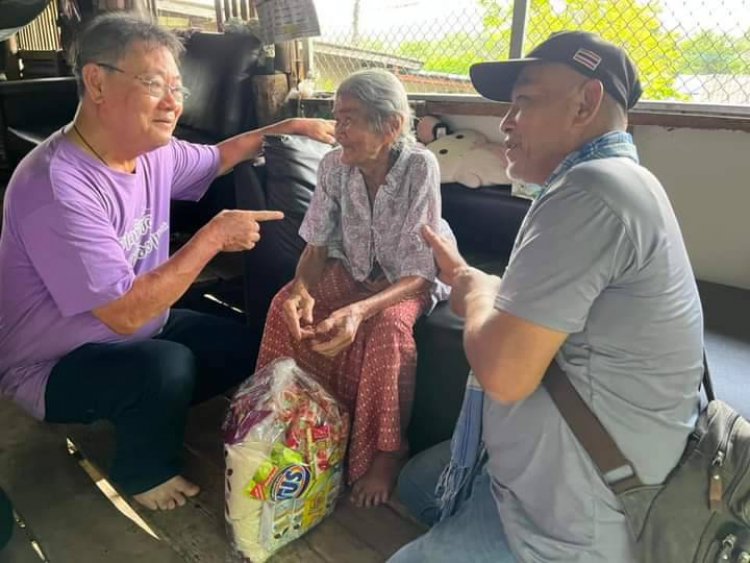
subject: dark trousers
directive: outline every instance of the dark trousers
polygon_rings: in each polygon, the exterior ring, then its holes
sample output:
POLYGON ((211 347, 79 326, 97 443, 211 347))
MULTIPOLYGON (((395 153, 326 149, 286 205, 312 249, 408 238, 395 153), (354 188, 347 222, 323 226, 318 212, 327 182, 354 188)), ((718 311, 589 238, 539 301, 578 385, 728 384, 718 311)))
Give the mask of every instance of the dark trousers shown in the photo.
POLYGON ((0 488, 0 551, 9 542, 13 534, 14 524, 13 509, 9 499, 3 490, 0 488))
POLYGON ((174 309, 161 333, 150 339, 118 343, 93 343, 82 346, 62 358, 53 369, 46 388, 46 421, 63 423, 89 423, 102 419, 111 421, 115 426, 117 446, 110 476, 127 495, 146 491, 178 474, 187 412, 189 407, 223 392, 250 376, 255 365, 260 336, 248 327, 228 319, 187 310, 174 309))

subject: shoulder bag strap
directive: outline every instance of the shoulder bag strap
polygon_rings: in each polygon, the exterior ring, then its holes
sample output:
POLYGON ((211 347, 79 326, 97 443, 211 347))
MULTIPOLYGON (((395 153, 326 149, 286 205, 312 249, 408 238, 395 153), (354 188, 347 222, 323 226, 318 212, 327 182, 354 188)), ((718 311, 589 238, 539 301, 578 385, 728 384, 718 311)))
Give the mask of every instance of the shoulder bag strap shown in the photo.
POLYGON ((543 380, 543 384, 573 433, 592 460, 609 487, 618 494, 642 484, 629 460, 627 459, 593 412, 588 407, 557 362, 553 361, 550 365, 543 380))
POLYGON ((715 395, 708 365, 707 360, 705 349, 704 348, 703 357, 704 371, 702 380, 704 391, 706 395, 708 402, 710 402, 716 399, 715 395))
MULTIPOLYGON (((619 494, 632 488, 642 485, 630 461, 626 458, 610 435, 576 390, 567 375, 553 359, 544 377, 543 383, 549 394, 579 442, 587 452, 608 485, 615 493, 619 494)), ((704 349, 703 358, 704 362, 703 387, 709 402, 716 399, 704 349)))

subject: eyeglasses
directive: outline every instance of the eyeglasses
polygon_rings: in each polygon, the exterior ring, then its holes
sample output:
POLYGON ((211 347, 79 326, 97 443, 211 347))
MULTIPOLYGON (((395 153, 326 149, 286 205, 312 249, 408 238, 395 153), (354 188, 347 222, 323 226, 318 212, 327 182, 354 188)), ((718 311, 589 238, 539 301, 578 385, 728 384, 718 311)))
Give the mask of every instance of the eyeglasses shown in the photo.
MULTIPOLYGON (((181 103, 188 99, 190 93, 188 89, 182 86, 174 86, 168 85, 161 77, 148 77, 137 75, 133 75, 133 77, 147 87, 149 96, 160 100, 165 98, 168 91, 177 102, 181 103)), ((96 65, 106 69, 124 74, 131 74, 113 65, 106 63, 95 62, 96 65)))

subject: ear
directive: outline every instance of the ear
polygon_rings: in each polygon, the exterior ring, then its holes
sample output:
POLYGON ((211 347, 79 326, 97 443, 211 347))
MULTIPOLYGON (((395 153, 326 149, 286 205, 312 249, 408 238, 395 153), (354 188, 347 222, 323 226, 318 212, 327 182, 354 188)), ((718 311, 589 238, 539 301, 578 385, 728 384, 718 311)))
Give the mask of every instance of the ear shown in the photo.
POLYGON ((384 132, 386 139, 389 143, 393 143, 398 138, 401 128, 407 126, 402 123, 402 117, 397 115, 393 115, 388 118, 386 124, 385 122, 384 132))
POLYGON ((104 93, 104 89, 103 85, 105 72, 100 66, 92 63, 87 63, 81 70, 83 82, 85 87, 86 95, 91 98, 93 102, 98 104, 102 101, 104 93))
POLYGON ((604 95, 603 85, 600 80, 590 79, 584 83, 581 94, 579 98, 577 112, 575 119, 576 124, 582 126, 588 125, 595 118, 598 113, 602 103, 604 95))

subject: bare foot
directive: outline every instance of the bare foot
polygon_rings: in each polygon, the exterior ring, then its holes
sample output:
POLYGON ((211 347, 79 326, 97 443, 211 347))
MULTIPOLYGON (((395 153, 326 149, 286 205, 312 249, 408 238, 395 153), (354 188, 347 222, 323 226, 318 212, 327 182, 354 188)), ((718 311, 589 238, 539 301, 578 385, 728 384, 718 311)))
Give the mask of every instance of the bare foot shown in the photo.
POLYGON ((405 452, 386 452, 380 451, 375 454, 372 465, 364 475, 354 483, 350 500, 358 507, 373 507, 387 502, 395 486, 398 475, 407 458, 405 452))
POLYGON ((181 476, 178 475, 142 493, 132 496, 136 501, 142 505, 152 510, 171 510, 179 506, 185 505, 188 497, 192 497, 198 494, 200 490, 198 486, 187 480, 181 476))

